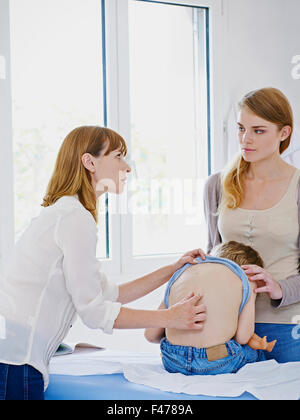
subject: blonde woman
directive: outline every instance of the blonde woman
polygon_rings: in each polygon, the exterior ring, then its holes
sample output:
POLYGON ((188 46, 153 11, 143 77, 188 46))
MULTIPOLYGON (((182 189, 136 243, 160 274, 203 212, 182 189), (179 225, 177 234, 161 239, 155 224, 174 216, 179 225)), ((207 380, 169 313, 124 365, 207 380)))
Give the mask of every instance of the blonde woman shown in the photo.
POLYGON ((118 194, 122 192, 130 167, 124 160, 127 150, 125 140, 114 131, 96 126, 77 127, 65 138, 58 155, 55 168, 42 204, 43 208, 39 216, 33 220, 16 245, 13 257, 0 284, 0 319, 2 327, 0 337, 0 399, 42 399, 49 380, 48 367, 50 359, 67 333, 77 313, 88 327, 110 333, 116 328, 175 327, 184 329, 201 330, 205 319, 205 306, 199 303, 199 296, 191 295, 168 310, 136 310, 122 307, 122 305, 142 297, 167 282, 176 270, 187 262, 196 263, 193 259, 200 255, 205 260, 205 255, 202 250, 191 250, 176 262, 141 278, 118 286, 110 283, 100 269, 100 264, 96 257, 97 227, 97 198, 106 191, 118 194))
POLYGON ((300 205, 300 170, 286 163, 280 156, 289 146, 293 130, 293 114, 290 104, 282 92, 273 88, 266 88, 251 92, 244 97, 239 105, 239 112, 237 124, 240 152, 238 156, 223 172, 212 175, 206 183, 204 198, 209 234, 208 253, 216 244, 233 240, 244 243, 256 249, 264 260, 265 269, 254 265, 247 265, 242 267, 247 275, 254 281, 258 281, 256 309, 256 331, 259 336, 267 336, 271 340, 278 340, 272 354, 266 354, 266 358, 274 358, 279 362, 300 361, 300 342, 296 324, 300 314, 300 290, 299 257, 300 240, 299 235, 300 205))

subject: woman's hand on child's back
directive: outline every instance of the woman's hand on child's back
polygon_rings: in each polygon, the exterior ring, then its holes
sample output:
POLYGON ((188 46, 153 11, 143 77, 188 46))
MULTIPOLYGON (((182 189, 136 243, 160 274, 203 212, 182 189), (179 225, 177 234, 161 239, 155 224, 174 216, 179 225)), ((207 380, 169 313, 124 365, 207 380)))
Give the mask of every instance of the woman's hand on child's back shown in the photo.
POLYGON ((170 315, 167 328, 185 329, 189 329, 202 330, 206 319, 206 305, 199 303, 202 297, 193 293, 172 306, 168 310, 170 315))
POLYGON ((189 251, 182 256, 177 262, 173 264, 174 269, 174 273, 176 271, 188 263, 193 264, 197 264, 197 262, 196 258, 201 256, 202 260, 205 260, 207 254, 201 249, 199 248, 197 249, 196 249, 189 251))

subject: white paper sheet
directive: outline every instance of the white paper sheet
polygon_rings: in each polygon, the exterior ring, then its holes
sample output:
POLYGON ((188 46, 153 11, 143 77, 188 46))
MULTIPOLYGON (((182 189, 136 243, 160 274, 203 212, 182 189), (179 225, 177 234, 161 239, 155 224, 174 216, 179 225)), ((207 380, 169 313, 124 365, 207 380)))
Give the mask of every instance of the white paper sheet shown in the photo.
POLYGON ((227 374, 212 376, 187 376, 180 374, 171 374, 165 371, 162 366, 126 366, 124 370, 124 375, 126 379, 132 382, 157 388, 164 391, 196 395, 198 394, 211 396, 236 397, 248 392, 257 398, 263 400, 298 400, 300 397, 300 362, 294 363, 279 364, 274 360, 245 365, 240 371, 234 374, 227 374))

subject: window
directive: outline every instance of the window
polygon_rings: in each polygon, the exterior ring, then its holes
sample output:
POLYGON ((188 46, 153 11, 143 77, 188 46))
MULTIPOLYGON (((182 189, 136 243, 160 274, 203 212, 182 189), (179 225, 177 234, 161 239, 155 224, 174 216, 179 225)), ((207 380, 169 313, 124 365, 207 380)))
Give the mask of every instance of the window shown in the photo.
MULTIPOLYGON (((214 170, 222 167, 223 110, 221 106, 222 68, 222 2, 213 0, 176 0, 153 1, 131 0, 8 0, 0 3, 0 40, 5 39, 4 51, 0 42, 0 130, 3 152, 0 158, 2 201, 0 208, 0 263, 7 250, 39 210, 61 141, 72 128, 85 124, 106 125, 122 134, 129 146, 129 160, 133 161, 133 171, 127 192, 120 197, 103 197, 100 214, 98 256, 104 259, 102 267, 112 281, 124 282, 139 274, 143 274, 175 259, 175 254, 205 243, 204 224, 201 206, 203 182, 210 170, 211 156, 214 170), (210 54, 218 74, 211 74, 215 95, 210 95, 209 58, 210 54), (214 26, 213 44, 209 55, 208 37, 210 20, 214 26), (210 117, 210 98, 213 99, 213 118, 210 117), (211 139, 214 155, 210 156, 211 139), (14 186, 11 178, 14 169, 14 186), (213 131, 209 129, 211 118, 213 131), (11 106, 11 87, 13 102, 11 106), (10 17, 7 9, 9 3, 10 17), (13 158, 11 147, 13 141, 13 158)), ((113 348, 124 346, 124 336, 118 331, 111 337, 76 326, 71 331, 75 342, 79 336, 113 348)), ((147 301, 139 300, 140 307, 154 307, 158 304, 152 293, 147 301)), ((145 344, 142 334, 131 340, 135 347, 142 349, 145 344)))
MULTIPOLYGON (((143 262, 168 258, 174 260, 174 255, 195 247, 205 246, 206 236, 202 207, 202 193, 204 181, 210 172, 211 160, 209 47, 209 28, 211 0, 188 0, 184 6, 180 1, 103 0, 10 0, 10 37, 11 67, 0 62, 0 70, 9 72, 12 89, 12 106, 15 240, 39 212, 42 199, 53 170, 56 156, 63 139, 75 126, 96 124, 105 125, 119 132, 127 141, 130 153, 129 160, 133 162, 133 172, 125 194, 121 197, 102 197, 100 211, 98 257, 104 259, 105 270, 109 275, 139 271, 138 265, 144 271, 154 267, 143 262)), ((220 15, 220 7, 215 7, 214 16, 220 15)), ((1 235, 12 237, 11 233, 1 235)))
MULTIPOLYGON (((10 0, 11 53, 12 73, 13 124, 15 211, 15 231, 17 239, 33 217, 40 211, 40 205, 53 169, 58 150, 65 136, 74 128, 81 125, 103 125, 103 101, 101 15, 101 0, 10 0)), ((102 258, 107 255, 107 245, 106 236, 101 231, 98 253, 102 258)), ((105 226, 105 211, 102 211, 100 225, 105 226)), ((102 202, 102 210, 106 206, 102 202)))
POLYGON ((132 214, 132 256, 180 253, 194 247, 205 246, 206 237, 202 206, 203 185, 210 169, 209 94, 208 51, 208 9, 204 8, 135 0, 129 0, 129 57, 130 79, 131 148, 137 176, 133 176, 130 188, 130 210, 132 214))

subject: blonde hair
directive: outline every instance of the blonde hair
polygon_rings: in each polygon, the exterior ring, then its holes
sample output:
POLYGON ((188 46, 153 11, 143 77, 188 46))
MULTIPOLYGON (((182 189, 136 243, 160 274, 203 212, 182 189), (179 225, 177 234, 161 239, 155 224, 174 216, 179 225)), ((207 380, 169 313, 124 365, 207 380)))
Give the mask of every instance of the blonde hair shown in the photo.
POLYGON ((97 200, 95 192, 92 186, 90 173, 84 166, 81 159, 84 153, 88 153, 97 158, 108 144, 108 149, 104 155, 108 155, 112 150, 120 150, 125 156, 127 153, 127 147, 123 138, 117 133, 110 129, 97 126, 83 126, 74 129, 67 135, 62 144, 58 154, 53 174, 50 180, 44 197, 42 206, 47 207, 53 204, 60 198, 64 196, 72 196, 77 194, 80 201, 85 208, 90 211, 96 222, 98 221, 98 215, 97 200))
POLYGON ((260 255, 255 249, 251 247, 235 241, 230 241, 225 243, 220 244, 213 248, 210 255, 221 258, 225 258, 231 260, 240 266, 245 265, 250 265, 254 264, 264 268, 264 263, 260 255))
MULTIPOLYGON (((253 91, 244 96, 239 104, 239 108, 242 109, 246 107, 256 115, 268 121, 277 125, 279 130, 286 126, 290 126, 292 130, 287 139, 281 142, 279 151, 281 155, 289 146, 291 139, 294 125, 292 109, 288 100, 284 94, 280 90, 273 88, 266 88, 253 91)), ((250 163, 245 161, 240 152, 239 155, 226 167, 221 176, 222 192, 222 197, 219 211, 226 208, 233 209, 238 208, 242 200, 244 193, 244 183, 245 177, 250 167, 250 163)))

